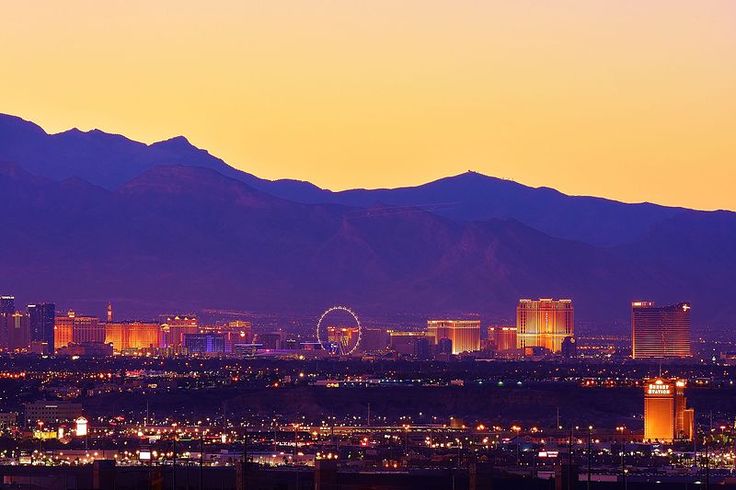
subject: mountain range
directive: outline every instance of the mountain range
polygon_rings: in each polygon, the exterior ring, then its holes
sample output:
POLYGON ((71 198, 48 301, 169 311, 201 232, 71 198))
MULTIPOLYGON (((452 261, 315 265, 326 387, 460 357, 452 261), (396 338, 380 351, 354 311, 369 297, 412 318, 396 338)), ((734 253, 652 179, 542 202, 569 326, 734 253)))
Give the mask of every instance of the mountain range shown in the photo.
POLYGON ((736 212, 709 212, 647 204, 628 204, 599 198, 568 196, 550 188, 535 188, 470 172, 414 187, 334 192, 297 180, 266 180, 237 169, 180 137, 149 145, 97 130, 49 134, 37 125, 13 116, 0 115, 0 290, 33 301, 49 298, 62 305, 96 308, 111 299, 130 316, 206 308, 312 314, 332 304, 347 303, 369 318, 408 314, 432 316, 479 315, 490 322, 512 320, 519 297, 572 297, 578 322, 600 325, 626 325, 631 299, 651 298, 660 303, 692 300, 695 324, 727 328, 736 314, 734 274, 736 270, 736 212))

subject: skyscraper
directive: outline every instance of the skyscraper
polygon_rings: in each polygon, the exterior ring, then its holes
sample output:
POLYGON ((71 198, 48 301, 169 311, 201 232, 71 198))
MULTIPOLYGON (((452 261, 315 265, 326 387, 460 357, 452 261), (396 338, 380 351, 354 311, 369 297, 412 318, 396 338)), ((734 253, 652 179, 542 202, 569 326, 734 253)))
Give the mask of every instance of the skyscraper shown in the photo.
POLYGON ((684 393, 687 381, 681 379, 673 380, 661 378, 654 378, 646 381, 645 385, 644 412, 644 441, 650 441, 671 442, 677 439, 692 440, 694 433, 694 410, 686 408, 686 398, 684 393))
POLYGON ((55 304, 51 303, 41 303, 39 304, 31 304, 27 305, 27 311, 29 316, 31 343, 38 343, 41 347, 40 351, 48 353, 54 349, 55 304))
POLYGON ((554 300, 550 298, 543 298, 538 300, 524 299, 520 300, 517 307, 517 348, 523 349, 527 347, 540 347, 548 349, 553 352, 560 352, 563 340, 574 335, 574 318, 572 301, 568 299, 554 300))
POLYGON ((4 313, 0 314, 0 346, 12 350, 27 349, 30 344, 30 337, 28 315, 20 312, 14 312, 11 314, 4 313))
POLYGON ((690 324, 690 304, 685 302, 657 308, 652 301, 634 301, 632 305, 632 358, 639 359, 683 358, 691 356, 690 324))
POLYGON ((12 296, 0 296, 0 314, 7 314, 12 315, 15 311, 15 298, 12 296))
POLYGON ((476 320, 428 320, 428 335, 433 338, 433 344, 437 345, 441 339, 449 339, 452 343, 452 354, 459 354, 465 352, 472 352, 480 350, 480 321, 476 320))

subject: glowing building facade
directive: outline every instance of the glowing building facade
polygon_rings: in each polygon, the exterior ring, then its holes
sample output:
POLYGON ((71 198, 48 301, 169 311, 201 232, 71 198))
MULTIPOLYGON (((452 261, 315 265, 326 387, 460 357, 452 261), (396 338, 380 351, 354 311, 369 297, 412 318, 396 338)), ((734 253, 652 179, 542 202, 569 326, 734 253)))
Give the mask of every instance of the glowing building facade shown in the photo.
POLYGON ((429 320, 427 329, 428 334, 433 340, 433 344, 437 345, 441 339, 449 339, 452 343, 452 354, 459 354, 465 352, 472 352, 480 350, 480 321, 476 320, 429 320))
POLYGON ((694 433, 694 410, 687 408, 685 395, 686 381, 679 379, 672 380, 661 378, 648 379, 645 385, 644 412, 644 441, 671 442, 675 440, 692 440, 694 433))
POLYGON ((537 300, 525 299, 520 300, 517 307, 517 348, 522 349, 529 347, 541 347, 556 353, 561 351, 562 343, 565 338, 574 336, 574 311, 571 299, 563 299, 555 300, 547 298, 537 300))
POLYGON ((129 351, 153 348, 160 348, 162 340, 162 333, 161 326, 156 323, 126 322, 120 323, 109 323, 105 324, 105 343, 111 343, 114 350, 118 352, 129 351))
POLYGON ((97 317, 85 316, 79 316, 73 311, 69 311, 66 316, 58 316, 55 318, 54 333, 54 345, 55 351, 72 343, 76 344, 89 343, 104 343, 105 339, 105 329, 104 324, 100 324, 97 317))
POLYGON ((505 351, 517 349, 517 328, 509 326, 496 326, 488 328, 488 338, 492 346, 492 349, 496 351, 505 351))
POLYGON ((632 358, 638 359, 684 358, 691 356, 691 347, 690 332, 691 326, 690 315, 691 307, 689 303, 684 302, 662 307, 656 307, 653 301, 634 301, 632 305, 632 358))

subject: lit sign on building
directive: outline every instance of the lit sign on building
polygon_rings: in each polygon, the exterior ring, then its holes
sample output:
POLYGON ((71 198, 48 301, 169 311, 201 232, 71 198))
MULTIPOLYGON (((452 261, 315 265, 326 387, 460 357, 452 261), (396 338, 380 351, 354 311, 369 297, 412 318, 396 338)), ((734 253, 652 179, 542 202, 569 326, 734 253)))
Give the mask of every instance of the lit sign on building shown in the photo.
POLYGON ((694 433, 694 410, 688 407, 685 395, 686 379, 669 379, 655 378, 646 381, 644 392, 644 441, 657 441, 661 443, 670 443, 676 440, 692 440, 694 433))
POLYGON ((78 437, 83 437, 87 435, 88 431, 88 420, 84 417, 78 417, 75 422, 76 426, 75 432, 78 437))
POLYGON ((671 393, 670 384, 663 384, 662 380, 658 380, 654 383, 648 384, 647 395, 670 395, 671 393))

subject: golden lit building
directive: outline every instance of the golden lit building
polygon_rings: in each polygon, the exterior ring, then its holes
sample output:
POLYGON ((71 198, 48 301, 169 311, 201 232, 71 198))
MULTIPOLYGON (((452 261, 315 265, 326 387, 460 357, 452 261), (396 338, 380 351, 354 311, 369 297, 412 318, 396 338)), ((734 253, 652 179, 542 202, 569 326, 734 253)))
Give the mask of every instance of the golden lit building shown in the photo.
POLYGON ((661 378, 654 378, 647 381, 645 385, 644 412, 644 441, 672 442, 677 439, 692 440, 694 433, 694 410, 686 408, 686 399, 685 395, 686 381, 679 379, 672 380, 661 378))
POLYGON ((105 329, 103 324, 100 324, 97 317, 76 315, 75 311, 69 310, 66 316, 56 316, 54 326, 54 345, 55 351, 72 343, 76 344, 89 343, 104 343, 105 339, 105 329))
POLYGON ((428 334, 433 340, 433 344, 437 345, 441 339, 447 339, 451 341, 452 345, 452 353, 457 354, 465 352, 472 352, 480 350, 480 320, 428 320, 428 334))
POLYGON ((691 327, 690 316, 691 307, 689 303, 680 303, 673 305, 658 307, 652 301, 634 301, 632 305, 632 358, 639 359, 682 358, 691 356, 691 348, 690 331, 691 327))
POLYGON ((132 350, 137 350, 151 348, 159 348, 161 344, 162 331, 160 325, 156 323, 124 322, 122 323, 107 323, 105 326, 105 343, 111 343, 114 350, 118 352, 132 350))
POLYGON ((564 299, 554 300, 550 298, 543 298, 538 300, 524 299, 520 300, 517 307, 517 348, 522 349, 529 347, 541 347, 554 352, 560 352, 563 340, 567 337, 574 337, 574 311, 571 299, 564 299))
POLYGON ((492 347, 495 351, 502 351, 515 350, 517 347, 517 328, 508 326, 505 327, 498 326, 494 327, 488 327, 488 338, 491 343, 492 347))

